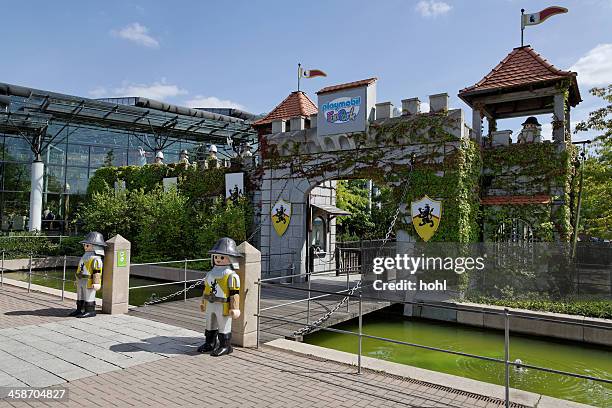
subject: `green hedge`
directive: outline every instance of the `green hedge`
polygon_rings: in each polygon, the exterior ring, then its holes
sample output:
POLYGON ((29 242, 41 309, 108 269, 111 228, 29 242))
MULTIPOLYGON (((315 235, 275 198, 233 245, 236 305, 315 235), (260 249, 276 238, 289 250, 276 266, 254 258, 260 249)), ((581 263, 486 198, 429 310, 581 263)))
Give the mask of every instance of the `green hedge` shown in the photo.
POLYGON ((24 232, 25 233, 14 234, 10 236, 0 236, 0 251, 5 252, 5 259, 10 259, 25 258, 31 255, 36 256, 61 256, 65 255, 72 256, 78 256, 82 255, 83 249, 80 243, 83 237, 79 236, 62 238, 61 243, 57 237, 52 239, 40 234, 24 232))
POLYGON ((239 242, 246 240, 247 230, 252 224, 252 210, 246 198, 234 202, 225 200, 225 172, 234 170, 223 168, 197 169, 193 166, 177 165, 159 165, 108 167, 98 169, 89 184, 87 200, 80 209, 78 216, 85 231, 95 230, 104 234, 105 238, 119 234, 132 242, 132 259, 138 262, 201 258, 208 257, 207 252, 219 237, 228 236, 239 242), (177 177, 177 188, 163 191, 162 180, 166 177, 177 177), (116 181, 124 181, 126 189, 122 191, 114 191, 116 181))
POLYGON ((483 304, 502 306, 514 308, 574 315, 589 317, 612 319, 612 300, 595 300, 577 299, 555 300, 540 299, 524 300, 497 299, 485 297, 476 297, 465 299, 473 302, 483 304))

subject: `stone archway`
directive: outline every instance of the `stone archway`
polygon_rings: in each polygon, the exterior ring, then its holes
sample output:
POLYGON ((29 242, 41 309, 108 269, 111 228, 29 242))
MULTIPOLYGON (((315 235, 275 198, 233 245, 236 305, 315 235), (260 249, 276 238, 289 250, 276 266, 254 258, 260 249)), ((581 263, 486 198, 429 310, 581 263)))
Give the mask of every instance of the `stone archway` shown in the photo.
POLYGON ((306 273, 307 243, 307 213, 309 193, 325 181, 355 178, 380 179, 394 188, 393 196, 400 202, 404 184, 409 177, 411 181, 410 193, 401 204, 401 216, 396 227, 398 249, 416 239, 406 204, 414 197, 427 194, 449 201, 448 209, 469 212, 462 217, 450 217, 442 239, 462 241, 470 233, 463 230, 476 221, 476 212, 458 205, 459 198, 472 199, 478 207, 478 176, 480 172, 480 157, 477 145, 472 141, 461 110, 448 110, 444 107, 437 112, 387 117, 369 121, 365 132, 318 136, 315 128, 265 135, 262 139, 266 148, 263 155, 263 172, 261 188, 260 245, 263 273, 267 277, 306 273), (280 198, 292 205, 292 215, 286 232, 281 236, 276 233, 271 223, 271 209, 280 198), (410 162, 414 162, 415 171, 409 175, 410 162))

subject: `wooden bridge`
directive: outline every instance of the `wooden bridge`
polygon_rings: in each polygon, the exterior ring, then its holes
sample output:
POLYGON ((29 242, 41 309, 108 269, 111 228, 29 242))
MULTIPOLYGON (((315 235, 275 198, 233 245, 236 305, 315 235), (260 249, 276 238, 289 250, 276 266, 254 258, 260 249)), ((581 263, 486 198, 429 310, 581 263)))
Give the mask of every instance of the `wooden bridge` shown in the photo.
MULTIPOLYGON (((291 287, 307 289, 307 283, 279 284, 262 286, 260 308, 262 317, 260 321, 260 342, 267 342, 278 338, 293 337, 293 332, 305 326, 309 315, 308 321, 313 322, 322 316, 335 306, 345 296, 341 294, 324 296, 319 293, 311 293, 310 311, 308 305, 308 291, 296 290, 291 287), (272 319, 279 318, 299 322, 293 323, 272 319)), ((186 329, 203 332, 205 325, 205 316, 199 311, 200 297, 186 299, 133 308, 129 311, 130 315, 182 327, 186 329)), ((358 302, 350 298, 348 305, 342 305, 322 326, 327 327, 356 318, 359 312, 358 302)), ((331 277, 327 279, 316 279, 311 282, 311 289, 315 291, 338 292, 346 289, 346 281, 344 277, 331 277)), ((388 306, 389 302, 364 301, 362 303, 363 315, 388 306)), ((351 288, 356 282, 357 276, 351 276, 351 288)))

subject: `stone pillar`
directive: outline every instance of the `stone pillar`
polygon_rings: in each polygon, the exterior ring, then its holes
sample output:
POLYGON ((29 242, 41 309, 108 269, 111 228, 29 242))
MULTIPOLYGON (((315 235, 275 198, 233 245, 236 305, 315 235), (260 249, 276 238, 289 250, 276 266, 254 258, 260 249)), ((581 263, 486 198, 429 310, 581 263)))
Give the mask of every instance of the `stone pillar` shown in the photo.
POLYGON ((43 161, 36 160, 31 163, 31 188, 30 195, 29 218, 29 231, 41 231, 43 191, 44 165, 43 161))
POLYGON ((482 139, 482 116, 480 110, 475 107, 472 111, 473 115, 472 116, 472 137, 480 146, 482 139))
POLYGON ((261 278, 261 252, 246 241, 237 247, 237 251, 244 255, 239 260, 239 268, 237 272, 239 276, 241 285, 240 292, 240 317, 232 322, 232 343, 238 346, 245 347, 257 347, 257 317, 254 315, 257 313, 258 289, 256 282, 261 278))
POLYGON ((563 93, 559 93, 554 95, 554 106, 553 115, 554 119, 552 125, 553 129, 553 133, 552 137, 554 142, 563 142, 565 139, 565 98, 563 93))
POLYGON ((442 93, 429 96, 430 112, 443 112, 448 111, 449 107, 449 95, 446 93, 442 93))
POLYGON ((110 314, 120 314, 127 313, 129 302, 129 285, 130 263, 130 255, 131 243, 120 235, 117 235, 106 241, 107 245, 105 252, 102 285, 103 302, 102 307, 102 312, 110 314))
POLYGON ((304 117, 295 117, 290 119, 290 131, 295 131, 304 130, 305 128, 305 121, 304 117))
POLYGON ((310 115, 310 128, 316 128, 317 126, 317 114, 314 114, 310 115))
MULTIPOLYGON (((415 242, 417 241, 405 230, 398 230, 396 236, 396 253, 402 256, 407 253, 410 256, 414 256, 415 242)), ((410 302, 414 302, 416 298, 416 291, 407 291, 405 293, 404 301, 410 302)), ((404 316, 413 316, 414 309, 413 304, 407 303, 404 306, 404 316)), ((406 277, 402 275, 399 276, 407 278, 408 281, 418 283, 418 279, 416 274, 411 274, 406 277)), ((405 222, 412 223, 412 219, 409 215, 405 215, 405 222)), ((404 204, 401 204, 407 207, 406 208, 409 212, 409 208, 404 204)))
POLYGON ((378 103, 375 105, 376 109, 376 119, 384 119, 391 118, 393 115, 393 104, 390 102, 381 102, 383 103, 378 103))
POLYGON ((414 97, 416 98, 411 98, 402 100, 402 114, 405 115, 412 115, 419 114, 420 112, 420 101, 418 97, 414 97))
POLYGON ((272 122, 272 132, 273 134, 277 133, 281 133, 285 132, 286 126, 286 124, 284 120, 277 120, 272 122))

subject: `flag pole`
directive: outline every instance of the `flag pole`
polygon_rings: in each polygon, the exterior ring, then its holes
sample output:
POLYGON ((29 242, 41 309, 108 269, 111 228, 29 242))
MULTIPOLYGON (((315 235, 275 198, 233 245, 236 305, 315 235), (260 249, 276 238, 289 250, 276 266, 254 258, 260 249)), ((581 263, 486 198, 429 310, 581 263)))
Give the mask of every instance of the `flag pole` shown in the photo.
POLYGON ((301 63, 298 63, 298 71, 297 86, 297 90, 298 92, 300 91, 300 87, 301 69, 301 63))
POLYGON ((525 46, 524 45, 524 27, 525 29, 524 22, 524 15, 525 9, 521 9, 521 47, 525 46))

